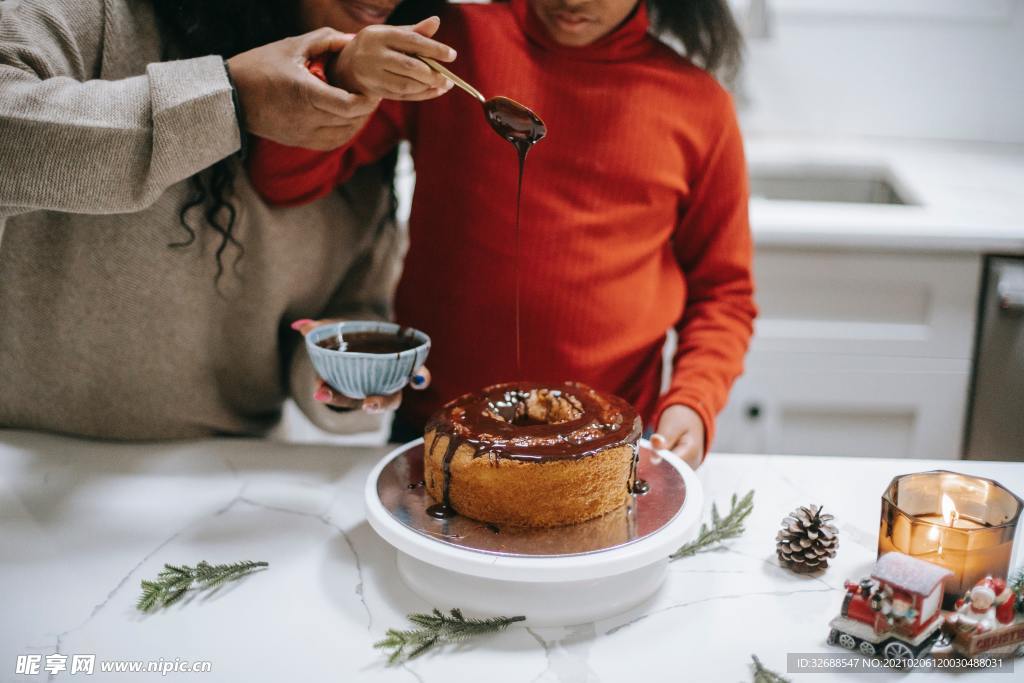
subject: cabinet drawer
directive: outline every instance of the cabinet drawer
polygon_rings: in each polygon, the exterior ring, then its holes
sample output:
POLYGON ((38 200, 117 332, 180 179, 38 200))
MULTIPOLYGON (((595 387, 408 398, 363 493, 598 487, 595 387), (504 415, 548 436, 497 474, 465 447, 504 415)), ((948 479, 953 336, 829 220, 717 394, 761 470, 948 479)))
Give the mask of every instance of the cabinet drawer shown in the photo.
POLYGON ((754 257, 759 313, 752 349, 763 351, 800 351, 820 353, 907 356, 967 359, 971 354, 981 260, 976 255, 954 254, 915 254, 826 251, 788 248, 761 248, 754 257))
POLYGON ((739 380, 731 393, 730 403, 720 417, 714 450, 724 452, 740 452, 884 457, 959 458, 969 373, 968 361, 903 358, 874 358, 810 354, 754 354, 750 359, 748 373, 739 380))

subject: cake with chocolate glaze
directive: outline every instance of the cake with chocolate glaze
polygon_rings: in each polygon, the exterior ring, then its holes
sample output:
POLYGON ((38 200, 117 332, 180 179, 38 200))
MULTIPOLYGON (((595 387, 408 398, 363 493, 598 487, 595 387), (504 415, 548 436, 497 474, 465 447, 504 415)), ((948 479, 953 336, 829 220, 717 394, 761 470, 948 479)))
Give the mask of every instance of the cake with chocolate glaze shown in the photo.
POLYGON ((641 422, 634 408, 625 401, 582 384, 570 383, 543 385, 524 383, 499 384, 453 400, 432 417, 425 430, 424 475, 427 490, 437 503, 428 511, 439 519, 457 514, 497 525, 549 527, 580 523, 601 516, 625 504, 631 494, 643 492, 645 484, 636 477, 641 422))

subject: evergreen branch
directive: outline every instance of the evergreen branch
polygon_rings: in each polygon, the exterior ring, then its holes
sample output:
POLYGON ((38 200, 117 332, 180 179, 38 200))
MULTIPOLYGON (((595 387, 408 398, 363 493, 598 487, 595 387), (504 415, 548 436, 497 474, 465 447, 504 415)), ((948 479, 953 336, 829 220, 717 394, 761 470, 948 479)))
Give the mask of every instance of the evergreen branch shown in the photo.
POLYGON ((1016 611, 1024 614, 1024 566, 1017 569, 1008 583, 1010 589, 1014 595, 1016 611))
POLYGON ((480 635, 503 631, 512 623, 525 620, 526 616, 482 618, 466 618, 458 608, 453 608, 447 616, 435 607, 430 614, 416 613, 407 615, 407 619, 419 628, 409 630, 389 629, 384 639, 373 644, 374 648, 388 651, 388 664, 394 664, 417 657, 435 646, 462 642, 480 635))
POLYGON ((1009 582, 1009 588, 1015 593, 1019 594, 1024 592, 1024 566, 1016 570, 1009 582))
POLYGON ((753 499, 754 491, 750 490, 742 499, 738 500, 736 494, 732 494, 730 510, 724 517, 720 516, 716 505, 712 504, 711 515, 712 523, 709 529, 708 524, 702 524, 697 538, 681 547, 669 556, 671 561, 692 556, 710 549, 723 541, 740 536, 745 531, 743 523, 753 510, 753 499))
POLYGON ((755 655, 751 655, 754 668, 753 683, 789 683, 789 680, 783 677, 775 672, 764 667, 759 658, 755 655))
POLYGON ((191 590, 214 590, 229 581, 238 579, 252 572, 270 565, 265 561, 245 561, 228 564, 212 565, 202 560, 194 568, 187 565, 177 565, 165 564, 155 580, 141 580, 142 592, 136 604, 137 609, 144 612, 149 612, 159 607, 166 607, 180 600, 191 590))

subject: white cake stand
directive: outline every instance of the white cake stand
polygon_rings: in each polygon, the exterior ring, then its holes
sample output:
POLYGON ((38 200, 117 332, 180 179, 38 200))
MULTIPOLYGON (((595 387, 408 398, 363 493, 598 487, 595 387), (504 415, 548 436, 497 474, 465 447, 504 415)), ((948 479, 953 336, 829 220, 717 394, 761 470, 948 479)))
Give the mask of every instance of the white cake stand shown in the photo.
MULTIPOLYGON (((692 469, 668 451, 654 451, 646 441, 641 442, 640 475, 656 473, 666 488, 676 488, 670 503, 674 509, 657 511, 657 528, 638 529, 635 517, 653 518, 645 512, 665 503, 665 498, 658 502, 656 485, 652 483, 652 492, 636 500, 621 517, 632 524, 626 537, 616 539, 608 548, 534 555, 535 547, 545 547, 547 539, 537 536, 520 541, 520 552, 506 552, 487 547, 487 532, 447 533, 438 526, 446 523, 421 515, 422 507, 433 501, 410 479, 395 485, 402 477, 422 476, 422 438, 392 451, 372 470, 364 490, 368 521, 374 530, 397 550, 397 568, 408 586, 432 605, 442 609, 457 607, 478 616, 525 615, 531 625, 560 626, 590 622, 624 612, 654 595, 667 576, 668 555, 695 535, 703 506, 702 486, 692 469), (419 474, 407 467, 403 458, 420 467, 419 474), (409 495, 394 492, 398 488, 409 488, 409 495), (391 508, 382 502, 382 487, 391 508), (403 501, 395 506, 396 495, 403 501)), ((572 527, 557 529, 556 547, 576 532, 572 527)), ((464 519, 462 529, 469 523, 482 530, 486 526, 464 519)))

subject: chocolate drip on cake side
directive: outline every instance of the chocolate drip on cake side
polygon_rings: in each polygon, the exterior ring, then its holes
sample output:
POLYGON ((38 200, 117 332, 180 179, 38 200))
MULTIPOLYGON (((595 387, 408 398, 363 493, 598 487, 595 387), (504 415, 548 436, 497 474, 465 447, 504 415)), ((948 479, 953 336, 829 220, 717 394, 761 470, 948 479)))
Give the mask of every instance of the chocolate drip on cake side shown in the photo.
POLYGON ((627 483, 627 490, 631 493, 637 495, 643 495, 649 492, 651 486, 644 480, 638 478, 638 470, 640 453, 638 444, 633 444, 633 457, 631 467, 631 471, 629 479, 627 483))
POLYGON ((628 444, 633 448, 630 472, 626 482, 627 492, 639 495, 648 492, 648 485, 637 477, 639 457, 638 441, 641 433, 641 421, 632 406, 617 397, 601 394, 584 385, 572 383, 540 388, 522 382, 491 386, 480 393, 468 394, 447 404, 428 424, 427 432, 434 432, 434 440, 425 445, 425 456, 429 457, 441 436, 447 439, 441 462, 442 476, 442 501, 427 508, 427 513, 441 520, 457 514, 451 505, 451 464, 460 447, 466 444, 473 448, 473 459, 486 454, 497 462, 504 459, 531 462, 541 462, 590 457, 606 450, 628 444), (529 400, 540 401, 547 405, 547 413, 539 418, 536 410, 532 415, 527 404, 529 400), (556 422, 541 418, 550 418, 555 411, 556 422))
MULTIPOLYGON (((441 502, 430 506, 426 511, 428 515, 438 519, 446 519, 455 516, 456 512, 450 505, 450 488, 451 478, 450 465, 455 453, 460 445, 459 440, 450 434, 442 460, 442 472, 443 478, 442 487, 443 493, 441 502)), ((434 437, 436 442, 437 436, 434 437)))

